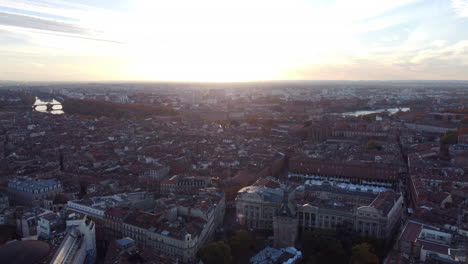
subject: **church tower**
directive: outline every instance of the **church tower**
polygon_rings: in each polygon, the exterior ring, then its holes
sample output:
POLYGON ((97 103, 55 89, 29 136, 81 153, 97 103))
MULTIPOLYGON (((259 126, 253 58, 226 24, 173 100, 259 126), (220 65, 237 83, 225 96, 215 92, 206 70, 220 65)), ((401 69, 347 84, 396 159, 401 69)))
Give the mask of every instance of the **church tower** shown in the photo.
POLYGON ((292 207, 289 202, 289 191, 285 189, 282 204, 277 212, 273 218, 274 244, 275 248, 283 248, 287 247, 294 246, 297 238, 298 228, 298 221, 293 208, 292 207))

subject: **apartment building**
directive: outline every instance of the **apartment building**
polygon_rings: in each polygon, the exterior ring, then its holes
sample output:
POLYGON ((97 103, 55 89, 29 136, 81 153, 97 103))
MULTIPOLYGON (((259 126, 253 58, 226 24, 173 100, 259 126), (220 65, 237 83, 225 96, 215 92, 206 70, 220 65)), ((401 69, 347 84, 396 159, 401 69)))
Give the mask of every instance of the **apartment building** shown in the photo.
POLYGON ((182 262, 188 262, 194 260, 197 252, 214 233, 217 228, 221 225, 224 215, 225 205, 225 194, 214 188, 202 189, 197 195, 178 195, 167 198, 159 199, 156 207, 151 211, 145 211, 126 208, 112 208, 106 211, 105 218, 105 225, 106 239, 112 240, 120 237, 128 237, 136 241, 139 246, 152 249, 156 251, 177 259, 182 262))
POLYGON ((40 206, 43 200, 49 200, 54 198, 56 194, 61 193, 63 190, 60 182, 54 179, 44 180, 18 180, 17 179, 9 181, 7 191, 8 196, 11 202, 15 204, 29 206, 40 206))

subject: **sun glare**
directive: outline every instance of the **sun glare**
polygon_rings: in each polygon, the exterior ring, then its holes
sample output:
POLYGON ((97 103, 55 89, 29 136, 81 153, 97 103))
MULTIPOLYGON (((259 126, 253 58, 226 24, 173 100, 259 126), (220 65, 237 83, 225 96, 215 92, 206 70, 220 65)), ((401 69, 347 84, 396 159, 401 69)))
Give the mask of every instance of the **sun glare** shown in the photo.
POLYGON ((191 2, 181 1, 172 2, 148 1, 135 3, 132 9, 130 22, 132 31, 126 37, 127 54, 132 62, 132 74, 138 78, 149 80, 161 79, 166 80, 201 81, 243 81, 279 79, 285 68, 298 63, 298 51, 290 47, 313 49, 312 45, 306 46, 303 36, 301 42, 293 43, 299 34, 304 34, 304 30, 288 22, 277 23, 270 14, 280 12, 280 8, 271 8, 267 15, 261 16, 260 6, 252 5, 250 9, 236 9, 235 5, 231 11, 227 7, 212 1, 199 1, 195 4, 191 2), (242 17, 236 15, 242 13, 242 17))

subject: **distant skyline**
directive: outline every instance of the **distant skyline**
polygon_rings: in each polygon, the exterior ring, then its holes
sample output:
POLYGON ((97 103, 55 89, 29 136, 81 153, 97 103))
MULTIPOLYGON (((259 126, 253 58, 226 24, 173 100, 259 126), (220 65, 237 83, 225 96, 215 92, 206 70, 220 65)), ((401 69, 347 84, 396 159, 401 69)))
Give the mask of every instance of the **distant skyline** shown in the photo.
POLYGON ((0 80, 35 81, 113 81, 130 80, 153 81, 242 81, 271 80, 468 80, 468 0, 354 0, 317 1, 297 0, 282 1, 268 0, 238 0, 234 1, 212 0, 173 0, 169 1, 151 0, 76 0, 72 1, 52 0, 0 0, 0 80))

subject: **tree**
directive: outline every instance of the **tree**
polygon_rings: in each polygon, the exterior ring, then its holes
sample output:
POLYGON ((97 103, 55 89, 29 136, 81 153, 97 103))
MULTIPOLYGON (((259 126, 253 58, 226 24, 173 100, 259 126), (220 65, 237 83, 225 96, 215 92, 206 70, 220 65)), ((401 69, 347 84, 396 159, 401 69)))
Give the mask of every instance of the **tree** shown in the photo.
POLYGON ((235 233, 235 234, 233 238, 231 239, 230 243, 233 253, 240 253, 247 250, 254 250, 255 248, 255 240, 252 234, 246 230, 240 230, 235 233))
POLYGON ((245 230, 238 230, 231 239, 229 243, 236 263, 242 263, 246 262, 255 251, 256 249, 256 245, 255 240, 253 236, 249 231, 245 230))
POLYGON ((217 123, 224 129, 225 129, 228 123, 228 121, 226 120, 219 120, 215 122, 217 123))
POLYGON ((250 124, 257 124, 257 119, 258 117, 254 115, 250 115, 252 116, 247 117, 247 122, 250 124))
POLYGON ((207 245, 199 250, 198 255, 198 257, 202 260, 204 264, 216 264, 221 263, 230 264, 233 262, 231 252, 231 250, 228 244, 227 244, 223 241, 217 241, 219 242, 214 242, 207 245))
POLYGON ((340 224, 336 224, 336 233, 334 237, 339 241, 341 241, 341 243, 346 252, 350 252, 353 245, 357 244, 357 243, 361 242, 361 238, 360 234, 356 232, 353 228, 352 223, 348 221, 345 222, 340 224))
POLYGON ((285 112, 285 110, 279 105, 274 105, 276 106, 272 106, 270 109, 276 112, 285 112))
POLYGON ((455 131, 446 131, 445 135, 440 139, 440 144, 457 144, 458 140, 458 133, 455 131))
POLYGON ((387 241, 384 239, 380 239, 373 237, 363 237, 365 238, 361 238, 361 243, 367 243, 370 245, 370 249, 372 253, 373 253, 380 259, 384 259, 386 251, 387 241))
POLYGON ((361 116, 361 119, 368 121, 374 121, 376 120, 376 116, 379 114, 376 113, 372 113, 374 114, 369 114, 361 116))
POLYGON ((238 121, 236 120, 232 120, 231 122, 230 120, 230 125, 234 127, 238 127, 240 125, 238 121))
POLYGON ((378 258, 375 254, 370 251, 370 245, 367 243, 362 243, 353 247, 352 249, 351 264, 376 264, 380 263, 378 258))
POLYGON ((415 116, 415 120, 422 120, 424 118, 425 114, 426 113, 421 112, 419 114, 418 112, 415 116))
POLYGON ((341 242, 334 237, 335 234, 333 230, 315 230, 313 231, 305 231, 302 236, 302 241, 304 256, 306 263, 331 263, 338 264, 343 263, 343 264, 347 263, 346 253, 342 246, 341 242))
POLYGON ((72 99, 68 98, 62 103, 63 109, 66 113, 97 117, 104 116, 117 119, 135 117, 140 118, 144 118, 157 115, 162 116, 174 116, 178 115, 178 112, 168 107, 160 105, 161 106, 138 104, 131 104, 111 102, 100 100, 92 100, 72 99))
POLYGON ((307 128, 300 128, 302 129, 298 130, 297 134, 302 140, 306 140, 308 136, 308 132, 307 128))
POLYGON ((368 140, 366 147, 366 148, 371 150, 374 149, 379 149, 379 146, 377 141, 373 140, 368 140))

